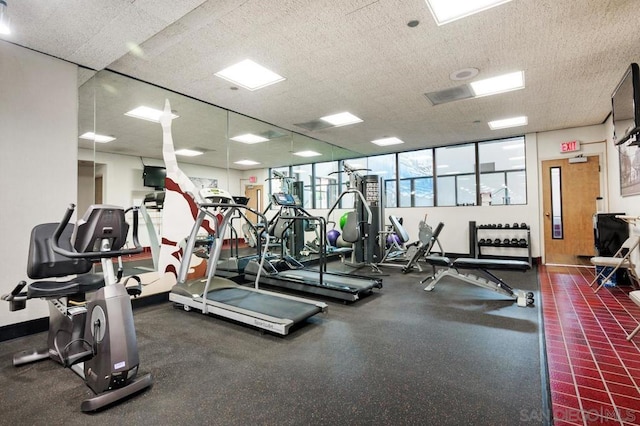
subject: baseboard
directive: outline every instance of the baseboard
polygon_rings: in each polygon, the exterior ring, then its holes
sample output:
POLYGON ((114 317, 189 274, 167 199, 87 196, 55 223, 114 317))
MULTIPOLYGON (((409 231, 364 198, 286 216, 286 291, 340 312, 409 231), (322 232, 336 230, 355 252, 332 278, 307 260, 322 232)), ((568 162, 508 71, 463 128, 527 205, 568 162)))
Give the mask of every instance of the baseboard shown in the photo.
POLYGON ((157 304, 167 302, 169 301, 169 292, 163 292, 147 296, 136 298, 132 298, 131 302, 134 310, 138 308, 142 308, 143 307, 157 304))
POLYGON ((4 326, 0 327, 0 342, 41 332, 48 330, 49 324, 49 318, 47 317, 41 318, 4 326))

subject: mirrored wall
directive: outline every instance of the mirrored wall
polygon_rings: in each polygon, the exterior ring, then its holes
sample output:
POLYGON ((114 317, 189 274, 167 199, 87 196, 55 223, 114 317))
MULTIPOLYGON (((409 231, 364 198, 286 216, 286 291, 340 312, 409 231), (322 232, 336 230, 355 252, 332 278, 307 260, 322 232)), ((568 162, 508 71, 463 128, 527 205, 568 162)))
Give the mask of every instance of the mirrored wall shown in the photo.
MULTIPOLYGON (((87 177, 82 179, 79 185, 79 204, 97 202, 127 205, 140 203, 147 194, 154 191, 153 182, 145 182, 143 175, 144 166, 164 167, 162 127, 153 116, 140 116, 140 114, 163 110, 167 99, 175 116, 172 122, 172 138, 179 166, 190 178, 202 186, 210 185, 228 190, 233 195, 244 195, 247 188, 264 185, 270 168, 358 157, 357 153, 263 122, 259 120, 109 71, 101 71, 93 75, 81 73, 79 93, 79 166, 87 177)), ((263 190, 262 195, 265 201, 268 196, 263 190)))

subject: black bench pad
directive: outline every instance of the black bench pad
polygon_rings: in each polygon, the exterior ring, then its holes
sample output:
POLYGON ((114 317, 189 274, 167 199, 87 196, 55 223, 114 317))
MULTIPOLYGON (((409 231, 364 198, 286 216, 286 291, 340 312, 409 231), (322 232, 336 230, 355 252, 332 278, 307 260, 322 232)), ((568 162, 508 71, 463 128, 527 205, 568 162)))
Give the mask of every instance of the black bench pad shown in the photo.
POLYGON ((452 267, 462 269, 475 269, 510 270, 525 271, 531 269, 531 267, 528 262, 518 260, 504 259, 487 259, 465 258, 457 258, 451 265, 452 267))
POLYGON ((425 257, 425 261, 430 264, 436 266, 449 267, 452 263, 449 257, 444 256, 430 255, 425 257))

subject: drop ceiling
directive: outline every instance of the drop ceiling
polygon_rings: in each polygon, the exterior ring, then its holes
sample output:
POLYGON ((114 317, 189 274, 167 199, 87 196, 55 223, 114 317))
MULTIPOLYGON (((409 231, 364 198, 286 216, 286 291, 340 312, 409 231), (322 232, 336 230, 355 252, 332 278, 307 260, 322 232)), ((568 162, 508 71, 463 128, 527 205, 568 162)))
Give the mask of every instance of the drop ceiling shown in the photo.
MULTIPOLYGON (((270 123, 274 127, 299 133, 361 155, 368 155, 469 141, 484 140, 602 123, 611 112, 610 95, 630 62, 640 62, 640 8, 635 0, 516 0, 440 27, 435 23, 424 0, 329 0, 317 1, 211 0, 133 0, 51 1, 8 0, 13 34, 4 40, 96 70, 111 70, 201 101, 270 123), (450 75, 465 68, 478 68, 477 80, 523 69, 527 88, 493 96, 460 100, 433 105, 424 94, 455 88, 464 82, 451 80, 450 75), (214 76, 217 71, 248 58, 287 78, 283 81, 253 92, 243 89, 232 90, 232 83, 214 76), (308 125, 320 117, 346 110, 365 120, 361 123, 337 128, 308 125), (528 115, 527 126, 491 131, 486 122, 518 115, 528 115), (406 143, 388 147, 373 145, 370 140, 396 136, 406 143), (414 19, 420 23, 413 28, 406 24, 414 19)), ((184 123, 199 121, 196 114, 190 118, 180 115, 184 123)))

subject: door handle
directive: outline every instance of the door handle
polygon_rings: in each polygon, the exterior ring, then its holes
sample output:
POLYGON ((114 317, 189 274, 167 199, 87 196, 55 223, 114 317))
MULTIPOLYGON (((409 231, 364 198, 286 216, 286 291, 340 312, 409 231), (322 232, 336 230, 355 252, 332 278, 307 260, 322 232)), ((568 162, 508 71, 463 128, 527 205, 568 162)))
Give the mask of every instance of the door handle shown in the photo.
POLYGON ((550 217, 550 213, 546 212, 545 215, 548 219, 550 217))

